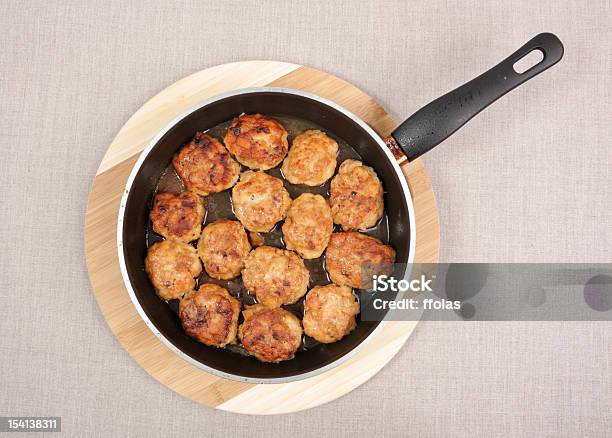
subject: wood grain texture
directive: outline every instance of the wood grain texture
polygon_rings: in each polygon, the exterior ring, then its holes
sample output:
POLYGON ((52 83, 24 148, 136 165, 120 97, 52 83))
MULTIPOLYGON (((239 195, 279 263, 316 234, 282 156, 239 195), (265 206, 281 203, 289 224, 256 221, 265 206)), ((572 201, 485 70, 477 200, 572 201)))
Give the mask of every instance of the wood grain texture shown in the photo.
MULTIPOLYGON (((256 385, 226 380, 207 373, 185 362, 164 346, 148 329, 137 313, 123 284, 117 257, 116 230, 119 205, 127 178, 139 154, 161 128, 178 115, 202 100, 226 91, 255 86, 274 86, 300 89, 318 94, 336 102, 362 118, 384 137, 390 133, 395 123, 379 104, 366 94, 347 82, 318 70, 287 63, 268 61, 249 61, 216 66, 191 75, 166 88, 140 108, 126 123, 110 146, 100 165, 90 194, 85 221, 85 249, 90 279, 96 299, 109 326, 123 347, 150 375, 179 394, 206 405, 230 411, 253 414, 285 413, 310 408, 340 397, 366 381, 383 367, 399 350, 416 326, 416 322, 387 322, 373 339, 352 358, 338 367, 320 375, 302 381, 283 384, 256 385)), ((426 170, 420 160, 401 166, 410 186, 415 206, 417 228, 416 261, 436 262, 439 254, 439 226, 435 199, 426 170)))

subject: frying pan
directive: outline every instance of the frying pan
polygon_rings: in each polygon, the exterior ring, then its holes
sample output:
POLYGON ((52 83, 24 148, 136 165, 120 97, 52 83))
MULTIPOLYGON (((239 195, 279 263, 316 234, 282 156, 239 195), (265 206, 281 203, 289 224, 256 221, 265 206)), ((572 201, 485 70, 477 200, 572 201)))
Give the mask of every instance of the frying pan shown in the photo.
POLYGON ((158 298, 143 269, 146 252, 146 235, 150 205, 160 176, 170 163, 172 155, 198 131, 206 130, 243 113, 257 113, 288 116, 311 122, 352 147, 368 165, 375 169, 385 188, 385 202, 388 225, 388 242, 397 251, 397 264, 403 264, 402 278, 409 276, 415 249, 415 222, 411 195, 399 164, 407 160, 412 161, 444 140, 499 97, 552 66, 563 57, 563 45, 555 35, 542 32, 496 66, 469 82, 426 105, 401 124, 388 138, 383 140, 361 119, 333 102, 309 93, 284 88, 256 88, 234 91, 206 100, 175 119, 160 132, 143 152, 130 174, 120 206, 117 235, 119 260, 123 278, 133 303, 146 324, 161 341, 182 358, 208 372, 225 378, 256 383, 278 383, 302 379, 321 373, 347 360, 385 323, 360 321, 355 330, 337 343, 315 345, 307 351, 297 353, 294 359, 276 364, 262 363, 251 357, 240 357, 236 353, 203 345, 185 334, 175 313, 170 306, 158 298), (542 51, 543 59, 523 73, 516 73, 514 64, 534 50, 542 51))

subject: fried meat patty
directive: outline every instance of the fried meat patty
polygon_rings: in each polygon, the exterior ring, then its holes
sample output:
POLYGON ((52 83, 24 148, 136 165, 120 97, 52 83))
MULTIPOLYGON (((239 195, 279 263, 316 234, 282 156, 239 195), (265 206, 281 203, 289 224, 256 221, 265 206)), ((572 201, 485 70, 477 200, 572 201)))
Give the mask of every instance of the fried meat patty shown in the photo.
POLYGON ((286 155, 288 150, 287 131, 278 121, 260 114, 243 114, 233 120, 224 138, 224 143, 231 154, 235 156, 238 162, 252 169, 261 170, 268 170, 278 165, 286 155))
POLYGON ((168 239, 177 239, 186 242, 190 242, 198 238, 201 232, 201 226, 205 213, 205 208, 202 199, 196 194, 192 192, 186 191, 177 195, 167 192, 159 193, 155 195, 152 209, 149 216, 152 223, 153 231, 168 239))
POLYGON ((383 198, 383 187, 373 168, 363 165, 360 161, 352 160, 346 160, 340 165, 338 173, 332 180, 330 188, 330 201, 334 222, 342 226, 344 230, 357 229, 363 230, 373 227, 382 216, 384 207, 383 198))
POLYGON ((325 265, 332 281, 339 285, 344 285, 356 288, 371 288, 373 275, 392 274, 395 252, 391 246, 385 245, 379 240, 373 237, 356 232, 339 232, 332 234, 325 255, 325 265))
POLYGON ((284 219, 291 203, 290 195, 284 187, 282 180, 262 172, 247 171, 241 174, 240 180, 232 190, 232 196, 233 208, 236 216, 247 230, 257 232, 269 232, 279 220, 284 219))
POLYGON ((309 272, 301 258, 295 252, 264 245, 253 250, 247 257, 242 275, 244 286, 255 295, 258 302, 268 307, 278 307, 282 305, 295 303, 306 293, 309 281, 309 272))
POLYGON ((356 316, 360 311, 359 305, 350 287, 331 284, 324 286, 317 286, 310 290, 306 296, 304 307, 303 327, 306 334, 322 343, 330 343, 338 341, 352 331, 356 326, 356 316))
POLYGON ((149 277, 159 297, 165 300, 177 299, 193 289, 195 285, 195 278, 200 275, 202 268, 195 248, 188 244, 177 240, 165 240, 149 246, 145 262, 145 270, 149 277))
POLYGON ((220 192, 233 186, 239 178, 240 166, 231 156, 219 140, 203 132, 198 132, 191 141, 182 147, 180 151, 173 156, 172 163, 178 175, 187 189, 204 196, 214 193, 220 192))
POLYGON ((179 316, 183 328, 188 335, 209 346, 222 347, 234 342, 236 338, 240 308, 240 302, 229 294, 225 288, 214 284, 202 284, 198 290, 187 293, 181 300, 179 304, 179 316))
POLYGON ((278 362, 291 359, 301 344, 302 330, 300 321, 293 313, 281 308, 268 308, 259 304, 243 309, 244 322, 239 326, 238 336, 244 347, 249 353, 264 362, 278 362))
POLYGON ((297 251, 304 259, 312 259, 320 257, 326 248, 333 230, 333 221, 330 207, 327 202, 321 195, 308 193, 303 193, 292 202, 287 214, 285 221, 282 227, 283 237, 287 249, 297 251))
POLYGON ((336 156, 338 152, 338 143, 323 132, 318 130, 309 130, 295 137, 287 156, 283 163, 282 170, 285 177, 291 184, 302 184, 310 186, 318 186, 324 183, 333 176, 336 166, 336 156))
POLYGON ((237 221, 222 219, 208 224, 204 229, 198 242, 198 254, 204 265, 205 270, 210 277, 217 279, 227 280, 235 278, 239 276, 244 266, 244 262, 251 249, 247 235, 241 223, 237 221))

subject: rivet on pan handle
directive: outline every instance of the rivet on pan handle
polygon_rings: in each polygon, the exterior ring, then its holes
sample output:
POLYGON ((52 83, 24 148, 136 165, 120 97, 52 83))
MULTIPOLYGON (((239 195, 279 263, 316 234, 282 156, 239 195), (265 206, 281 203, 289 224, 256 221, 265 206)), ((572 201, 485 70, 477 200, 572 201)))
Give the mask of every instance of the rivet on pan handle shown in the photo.
POLYGON ((550 33, 540 33, 507 58, 483 74, 437 99, 420 109, 394 130, 386 142, 398 161, 403 161, 403 154, 411 161, 433 148, 454 133, 473 117, 503 95, 557 63, 562 58, 564 50, 562 43, 556 36, 550 33), (541 61, 522 73, 515 72, 514 65, 534 50, 540 50, 544 56, 541 61))

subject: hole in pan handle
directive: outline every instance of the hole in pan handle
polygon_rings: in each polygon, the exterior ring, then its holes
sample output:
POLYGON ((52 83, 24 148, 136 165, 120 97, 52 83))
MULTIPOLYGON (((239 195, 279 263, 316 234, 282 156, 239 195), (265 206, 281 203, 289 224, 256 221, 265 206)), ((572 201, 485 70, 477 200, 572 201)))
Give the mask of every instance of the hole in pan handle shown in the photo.
POLYGON ((516 87, 554 65, 562 58, 564 49, 560 40, 552 33, 540 33, 503 61, 483 74, 433 101, 417 111, 399 126, 386 141, 396 157, 402 159, 400 149, 410 162, 443 141, 464 125, 473 117, 496 100, 516 87), (521 73, 516 72, 514 67, 516 63, 534 50, 541 50, 544 59, 521 73))

